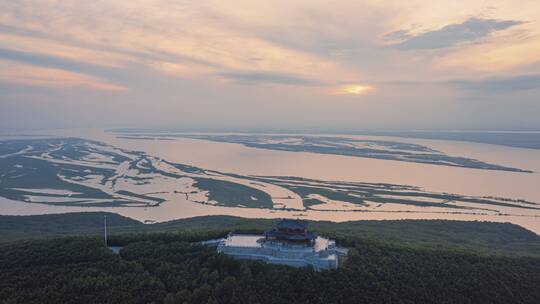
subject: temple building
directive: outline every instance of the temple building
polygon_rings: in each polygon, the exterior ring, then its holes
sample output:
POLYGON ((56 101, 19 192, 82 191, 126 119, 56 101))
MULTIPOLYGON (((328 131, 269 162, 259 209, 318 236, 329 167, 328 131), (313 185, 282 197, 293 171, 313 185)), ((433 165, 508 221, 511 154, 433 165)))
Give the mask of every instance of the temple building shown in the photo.
POLYGON ((248 259, 261 260, 268 263, 288 265, 295 267, 301 267, 312 266, 315 270, 330 269, 336 269, 338 266, 338 257, 347 255, 347 249, 336 247, 335 241, 319 236, 308 230, 308 221, 299 220, 283 219, 277 223, 274 227, 263 235, 231 234, 218 242, 217 251, 239 259, 248 259))

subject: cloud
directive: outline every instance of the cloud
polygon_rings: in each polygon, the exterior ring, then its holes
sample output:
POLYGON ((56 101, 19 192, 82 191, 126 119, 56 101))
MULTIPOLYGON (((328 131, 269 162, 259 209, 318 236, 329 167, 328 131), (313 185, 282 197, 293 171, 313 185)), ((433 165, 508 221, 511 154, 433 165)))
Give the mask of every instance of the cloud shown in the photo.
POLYGON ((96 65, 60 57, 28 52, 0 48, 0 65, 2 68, 2 72, 0 76, 0 81, 29 86, 48 87, 58 88, 65 87, 83 87, 89 89, 101 91, 114 91, 119 92, 129 90, 126 86, 110 82, 107 78, 116 75, 120 75, 121 71, 114 68, 96 65))
POLYGON ((376 83, 381 86, 400 87, 440 86, 448 86, 469 92, 487 95, 494 93, 499 94, 539 89, 540 89, 540 74, 531 74, 527 75, 520 75, 508 77, 492 77, 476 79, 453 79, 441 81, 388 81, 376 83))
POLYGON ((462 89, 470 91, 479 91, 483 93, 498 92, 496 93, 507 92, 522 91, 527 90, 540 89, 540 75, 520 75, 520 76, 500 78, 491 78, 479 80, 459 80, 449 81, 448 83, 462 89))
POLYGON ((313 86, 322 85, 323 83, 319 81, 311 79, 301 77, 296 75, 283 73, 265 72, 226 72, 222 73, 218 73, 219 76, 229 80, 245 84, 271 84, 292 85, 313 86))
POLYGON ((17 28, 0 24, 0 41, 4 42, 0 46, 14 46, 19 50, 23 50, 28 53, 37 53, 48 56, 61 57, 74 61, 81 62, 90 63, 101 66, 119 67, 131 62, 173 62, 219 68, 219 64, 213 63, 207 60, 199 59, 185 55, 177 54, 161 50, 154 50, 147 48, 136 49, 116 46, 112 43, 89 42, 63 36, 57 37, 48 33, 31 30, 17 28))
POLYGON ((106 91, 123 92, 129 90, 126 87, 108 82, 108 81, 92 76, 68 71, 60 69, 45 67, 40 67, 28 64, 22 64, 17 62, 6 60, 0 60, 0 83, 4 83, 28 86, 55 88, 78 87, 99 91, 106 91))
POLYGON ((0 48, 0 59, 15 61, 38 66, 55 68, 64 70, 94 74, 110 74, 110 68, 105 67, 60 57, 42 54, 12 50, 4 48, 0 48))
POLYGON ((406 30, 398 30, 387 34, 383 36, 383 40, 385 41, 392 42, 399 41, 403 41, 411 38, 413 36, 406 30))
MULTIPOLYGON (((47 4, 21 0, 7 4, 0 17, 0 33, 26 38, 25 45, 19 40, 13 46, 0 40, 0 47, 13 48, 30 52, 52 55, 44 45, 46 41, 104 53, 113 57, 118 65, 135 65, 149 67, 170 76, 180 75, 188 77, 193 74, 197 76, 202 72, 213 73, 257 70, 288 74, 300 74, 312 79, 324 78, 328 79, 341 78, 341 74, 356 74, 345 66, 310 50, 300 49, 274 41, 261 32, 262 28, 272 28, 276 26, 275 18, 282 18, 283 14, 276 12, 270 19, 266 18, 269 8, 289 11, 295 15, 299 13, 296 9, 291 10, 291 5, 264 5, 242 0, 234 6, 206 1, 181 4, 169 1, 136 1, 130 4, 111 0, 99 1, 99 4, 62 2, 47 4)), ((280 27, 288 30, 289 25, 280 27)))
POLYGON ((435 49, 446 48, 466 43, 474 42, 488 36, 494 32, 504 30, 516 25, 523 24, 524 21, 508 20, 485 19, 473 17, 461 23, 447 25, 437 30, 430 31, 415 35, 403 30, 392 32, 382 37, 386 40, 401 40, 401 41, 390 45, 390 47, 401 50, 428 49, 435 49))

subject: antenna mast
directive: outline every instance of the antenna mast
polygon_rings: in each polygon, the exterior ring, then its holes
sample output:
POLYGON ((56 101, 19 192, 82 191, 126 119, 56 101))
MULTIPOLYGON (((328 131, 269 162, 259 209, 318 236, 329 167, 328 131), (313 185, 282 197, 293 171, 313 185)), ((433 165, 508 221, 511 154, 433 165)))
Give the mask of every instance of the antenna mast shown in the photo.
POLYGON ((107 218, 105 214, 104 219, 104 240, 106 248, 108 246, 107 237, 107 218))

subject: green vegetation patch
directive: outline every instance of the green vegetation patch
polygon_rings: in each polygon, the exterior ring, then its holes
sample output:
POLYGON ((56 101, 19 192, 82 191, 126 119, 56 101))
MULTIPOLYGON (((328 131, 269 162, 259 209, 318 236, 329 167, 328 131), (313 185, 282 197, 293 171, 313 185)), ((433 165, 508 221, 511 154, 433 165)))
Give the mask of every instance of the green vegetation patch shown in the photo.
POLYGON ((193 185, 203 191, 209 191, 208 199, 215 201, 221 206, 238 207, 263 208, 273 208, 273 203, 270 195, 257 189, 240 184, 226 181, 202 178, 195 178, 196 183, 193 185))

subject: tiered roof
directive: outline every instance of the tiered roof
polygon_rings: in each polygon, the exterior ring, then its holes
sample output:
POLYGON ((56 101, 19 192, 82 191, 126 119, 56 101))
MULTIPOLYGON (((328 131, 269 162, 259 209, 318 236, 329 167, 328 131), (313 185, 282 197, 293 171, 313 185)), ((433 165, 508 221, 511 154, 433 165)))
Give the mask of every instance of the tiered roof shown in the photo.
POLYGON ((274 225, 274 227, 283 228, 299 229, 303 229, 307 230, 308 226, 308 222, 304 220, 296 219, 281 219, 278 223, 274 225))
POLYGON ((303 220, 295 219, 283 219, 273 226, 272 230, 266 232, 265 235, 268 238, 273 238, 282 240, 299 241, 307 241, 314 240, 317 236, 313 233, 308 231, 308 222, 303 220))

